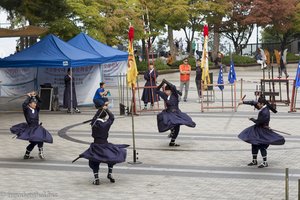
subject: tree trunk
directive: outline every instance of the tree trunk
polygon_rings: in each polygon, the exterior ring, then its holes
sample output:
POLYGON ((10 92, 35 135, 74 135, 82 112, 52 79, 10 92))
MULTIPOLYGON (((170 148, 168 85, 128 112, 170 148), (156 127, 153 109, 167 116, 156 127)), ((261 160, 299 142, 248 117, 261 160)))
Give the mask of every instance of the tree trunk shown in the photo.
POLYGON ((176 53, 177 53, 175 48, 173 34, 173 30, 168 24, 168 38, 170 49, 170 53, 172 56, 174 61, 175 59, 176 61, 176 53))
POLYGON ((146 43, 144 39, 140 39, 142 40, 142 59, 145 60, 147 59, 146 50, 146 43))
POLYGON ((220 41, 219 26, 218 24, 214 24, 214 28, 213 29, 214 33, 212 34, 214 34, 213 39, 213 47, 212 56, 213 60, 215 60, 217 56, 219 49, 220 45, 220 41))

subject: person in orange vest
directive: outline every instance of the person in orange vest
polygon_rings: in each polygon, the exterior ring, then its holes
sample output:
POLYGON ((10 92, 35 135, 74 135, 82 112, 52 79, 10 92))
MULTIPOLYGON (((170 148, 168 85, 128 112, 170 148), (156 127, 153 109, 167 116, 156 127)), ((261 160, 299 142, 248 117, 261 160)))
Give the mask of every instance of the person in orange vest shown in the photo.
POLYGON ((190 76, 191 71, 191 67, 188 63, 188 59, 186 57, 183 61, 183 65, 182 63, 179 67, 180 73, 180 90, 181 94, 184 86, 185 88, 185 93, 183 99, 185 103, 187 101, 187 97, 189 88, 190 76))

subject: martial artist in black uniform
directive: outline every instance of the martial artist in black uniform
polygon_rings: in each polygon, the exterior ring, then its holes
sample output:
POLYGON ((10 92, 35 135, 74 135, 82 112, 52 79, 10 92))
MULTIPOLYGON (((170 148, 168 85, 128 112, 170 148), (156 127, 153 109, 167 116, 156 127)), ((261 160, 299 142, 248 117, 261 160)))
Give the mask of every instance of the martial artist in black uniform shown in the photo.
POLYGON ((103 106, 103 109, 99 109, 95 115, 91 122, 92 130, 92 136, 94 139, 94 143, 91 143, 90 147, 77 158, 72 162, 74 162, 79 158, 85 158, 89 160, 89 166, 93 171, 94 175, 94 179, 93 184, 98 186, 100 183, 98 174, 99 172, 99 167, 102 162, 108 164, 108 172, 107 177, 113 184, 115 180, 112 175, 113 166, 117 163, 125 162, 127 153, 126 148, 130 145, 120 144, 120 145, 109 143, 107 139, 109 135, 109 130, 114 121, 114 116, 107 108, 107 106, 103 106), (105 119, 108 114, 109 118, 107 120, 105 119))
MULTIPOLYGON (((157 94, 156 93, 156 88, 144 88, 142 96, 142 98, 141 98, 144 103, 144 110, 148 109, 147 108, 147 105, 150 101, 151 105, 151 108, 153 108, 155 102, 159 101, 159 98, 157 94)), ((156 86, 156 80, 158 76, 158 72, 154 69, 154 67, 153 63, 150 63, 149 68, 145 73, 144 76, 145 81, 146 79, 145 87, 154 86, 156 86)))
POLYGON ((181 112, 181 111, 178 106, 179 102, 179 91, 177 91, 176 86, 175 86, 164 79, 157 89, 157 94, 164 100, 167 108, 157 115, 157 123, 159 132, 164 132, 170 130, 171 130, 171 134, 168 135, 171 139, 169 146, 179 146, 181 145, 175 143, 175 141, 179 133, 180 127, 180 125, 185 125, 189 127, 195 127, 196 125, 189 116, 185 113, 181 112), (160 88, 165 84, 166 84, 164 92, 160 91, 160 88))
POLYGON ((65 75, 64 79, 65 85, 64 94, 63 103, 63 107, 68 109, 67 112, 70 113, 71 111, 71 79, 72 81, 72 105, 76 113, 80 113, 80 110, 76 107, 78 106, 76 94, 75 85, 75 80, 73 76, 71 76, 70 68, 68 68, 67 75, 65 75))
POLYGON ((27 146, 25 156, 24 154, 24 159, 31 159, 30 153, 36 145, 38 146, 39 150, 39 155, 40 159, 44 159, 43 147, 43 143, 45 142, 49 143, 53 143, 53 139, 50 133, 39 124, 39 110, 40 112, 39 104, 40 100, 38 96, 35 92, 27 93, 28 97, 24 102, 22 106, 23 108, 23 112, 27 123, 22 123, 15 125, 10 128, 10 131, 14 134, 16 134, 18 139, 27 140, 31 143, 27 146))
POLYGON ((247 128, 241 132, 238 136, 240 139, 252 145, 252 156, 253 160, 247 166, 254 166, 258 165, 257 159, 257 155, 259 151, 260 151, 263 158, 263 162, 257 167, 260 168, 268 167, 267 156, 267 148, 271 145, 284 145, 285 141, 284 137, 276 133, 269 128, 270 116, 270 110, 275 113, 278 112, 268 103, 262 95, 257 101, 243 101, 238 104, 246 104, 250 105, 255 106, 256 109, 260 110, 257 119, 252 118, 248 119, 255 123, 254 125, 247 128))

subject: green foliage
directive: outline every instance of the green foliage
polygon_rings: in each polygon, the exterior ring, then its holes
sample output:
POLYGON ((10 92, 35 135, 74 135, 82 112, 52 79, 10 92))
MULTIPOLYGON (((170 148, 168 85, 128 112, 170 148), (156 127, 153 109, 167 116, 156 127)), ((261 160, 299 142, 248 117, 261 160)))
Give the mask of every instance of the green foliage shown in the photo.
POLYGON ((98 0, 87 0, 83 1, 73 0, 67 0, 67 2, 70 7, 72 11, 72 15, 73 19, 77 24, 81 26, 81 29, 96 39, 109 45, 119 44, 121 40, 127 39, 127 35, 128 29, 130 23, 134 26, 135 30, 135 39, 138 39, 143 31, 143 26, 141 18, 141 11, 142 10, 138 9, 139 5, 137 1, 130 1, 120 0, 116 1, 98 0))
MULTIPOLYGON (((170 69, 170 67, 164 63, 166 62, 159 58, 157 59, 156 59, 154 63, 155 69, 159 71, 160 70, 165 70, 170 69)), ((137 60, 137 67, 139 72, 142 72, 147 70, 148 68, 148 62, 146 61, 138 62, 137 60)))
MULTIPOLYGON (((196 66, 196 61, 194 57, 188 57, 188 64, 193 68, 197 67, 196 66)), ((179 67, 182 63, 183 65, 183 60, 178 60, 174 62, 172 66, 172 68, 177 69, 179 69, 179 67)))
MULTIPOLYGON (((245 56, 244 56, 233 54, 232 57, 235 65, 239 65, 254 64, 256 63, 256 61, 253 57, 245 56)), ((230 56, 224 56, 223 61, 222 59, 223 64, 228 65, 230 65, 230 56)))
POLYGON ((287 53, 287 62, 298 62, 300 59, 300 57, 295 55, 296 54, 291 53, 287 53))
POLYGON ((28 21, 30 25, 48 25, 48 22, 52 22, 59 19, 64 18, 69 11, 65 0, 2 0, 0 3, 0 7, 9 12, 9 18, 12 22, 21 20, 15 18, 24 18, 28 21))

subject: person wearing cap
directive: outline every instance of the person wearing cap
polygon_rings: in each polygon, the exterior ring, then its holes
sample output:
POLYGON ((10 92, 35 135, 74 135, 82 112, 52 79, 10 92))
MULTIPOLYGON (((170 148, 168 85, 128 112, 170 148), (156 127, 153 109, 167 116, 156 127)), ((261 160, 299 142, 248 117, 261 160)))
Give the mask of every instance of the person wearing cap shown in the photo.
MULTIPOLYGON (((149 101, 151 104, 151 108, 153 108, 155 102, 159 101, 159 98, 157 94, 156 96, 156 89, 154 88, 144 88, 142 95, 142 98, 141 98, 144 103, 144 110, 147 110, 147 106, 149 101)), ((145 87, 151 87, 156 86, 156 82, 158 75, 158 73, 154 68, 153 62, 150 62, 149 67, 149 68, 144 74, 144 79, 146 80, 145 87)))
POLYGON ((64 94, 63 103, 63 107, 68 109, 67 112, 70 113, 71 113, 71 80, 72 82, 72 105, 76 113, 80 113, 80 110, 76 107, 78 106, 76 94, 75 85, 75 80, 73 76, 71 76, 71 72, 70 68, 68 68, 67 73, 67 75, 65 75, 64 80, 65 85, 64 94))
POLYGON ((23 107, 23 111, 26 121, 26 123, 22 123, 15 125, 10 128, 11 133, 16 134, 17 139, 28 140, 30 144, 27 146, 26 151, 24 157, 24 159, 31 159, 35 157, 30 156, 30 154, 34 147, 37 145, 39 150, 39 156, 40 160, 45 158, 43 151, 43 144, 44 142, 49 143, 53 143, 53 139, 50 133, 40 124, 39 123, 39 113, 40 109, 39 106, 40 100, 38 96, 35 92, 32 92, 27 94, 27 98, 24 102, 22 106, 23 107))
POLYGON ((238 136, 242 140, 246 142, 251 144, 252 148, 252 161, 247 166, 257 166, 260 168, 268 167, 267 156, 267 148, 271 145, 284 145, 285 141, 284 137, 278 134, 271 130, 269 126, 270 118, 270 110, 275 113, 278 111, 266 100, 264 96, 260 96, 257 101, 243 101, 239 102, 239 105, 244 104, 251 105, 258 109, 259 111, 257 119, 249 118, 249 120, 253 121, 254 125, 251 126, 242 131, 238 136), (257 160, 257 155, 260 150, 263 160, 263 161, 259 166, 257 160))
POLYGON ((179 102, 179 94, 181 94, 181 92, 177 91, 176 86, 175 86, 164 79, 163 79, 162 83, 157 87, 157 94, 165 101, 166 109, 157 115, 157 124, 159 132, 164 132, 170 130, 171 130, 171 132, 168 137, 172 139, 171 140, 169 144, 169 146, 179 146, 181 145, 175 143, 175 141, 179 133, 180 129, 180 125, 185 125, 189 127, 195 127, 196 125, 189 116, 185 113, 181 112, 181 111, 178 106, 179 102), (165 85, 166 85, 163 92, 159 90, 165 85))
POLYGON ((201 89, 202 74, 201 61, 199 58, 196 63, 196 68, 195 72, 196 70, 195 82, 197 90, 198 98, 197 102, 200 103, 202 98, 201 89))
POLYGON ((109 130, 114 121, 114 116, 105 104, 101 109, 99 109, 93 118, 91 122, 92 132, 92 137, 94 138, 94 142, 90 145, 89 149, 88 149, 81 154, 73 162, 80 158, 84 158, 89 160, 89 167, 93 170, 94 178, 93 185, 100 185, 99 176, 99 169, 100 163, 107 163, 108 167, 108 172, 107 177, 111 183, 116 182, 112 175, 113 166, 117 163, 125 162, 127 153, 126 148, 130 145, 122 144, 113 144, 108 142, 109 130), (107 114, 108 118, 106 119, 107 114))
POLYGON ((185 93, 183 99, 185 103, 187 100, 188 92, 189 88, 190 76, 191 71, 191 67, 188 63, 188 59, 186 57, 183 61, 183 65, 182 63, 179 67, 180 73, 180 90, 181 94, 184 86, 185 88, 185 93))
POLYGON ((108 98, 106 96, 110 95, 110 91, 109 90, 105 90, 105 88, 106 84, 104 82, 100 82, 100 88, 97 89, 93 98, 93 101, 96 108, 98 109, 104 106, 104 105, 108 105, 109 101, 108 103, 108 98))

